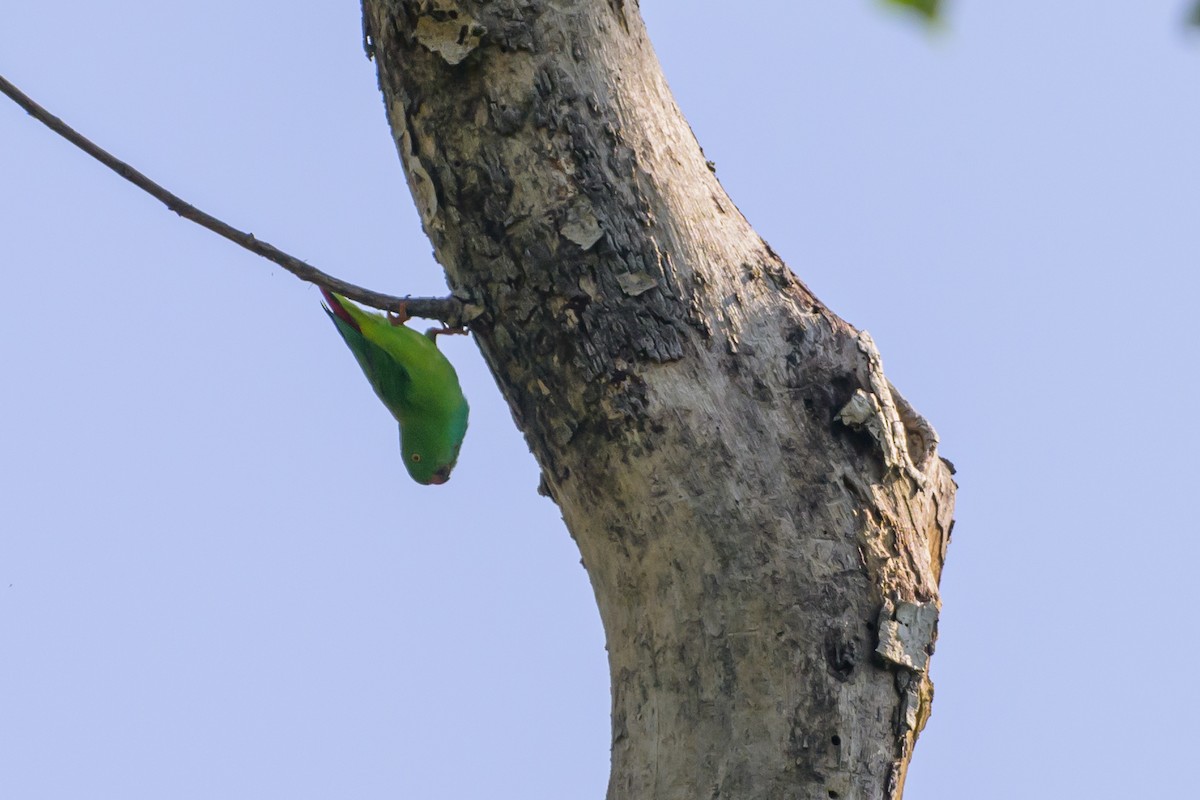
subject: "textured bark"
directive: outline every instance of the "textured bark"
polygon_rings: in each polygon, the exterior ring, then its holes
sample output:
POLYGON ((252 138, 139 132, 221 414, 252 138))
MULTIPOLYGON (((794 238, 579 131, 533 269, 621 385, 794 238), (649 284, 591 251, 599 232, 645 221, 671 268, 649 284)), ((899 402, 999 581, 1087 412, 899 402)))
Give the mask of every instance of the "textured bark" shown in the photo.
POLYGON ((926 672, 936 633, 939 575, 950 531, 954 490, 949 464, 937 456, 935 432, 886 381, 874 343, 819 303, 752 229, 722 189, 670 94, 634 4, 608 0, 365 0, 365 42, 376 59, 390 123, 424 224, 456 295, 468 305, 471 329, 543 472, 543 490, 557 502, 589 572, 606 632, 612 680, 612 770, 608 798, 898 798, 915 738, 927 718, 933 689, 926 672))

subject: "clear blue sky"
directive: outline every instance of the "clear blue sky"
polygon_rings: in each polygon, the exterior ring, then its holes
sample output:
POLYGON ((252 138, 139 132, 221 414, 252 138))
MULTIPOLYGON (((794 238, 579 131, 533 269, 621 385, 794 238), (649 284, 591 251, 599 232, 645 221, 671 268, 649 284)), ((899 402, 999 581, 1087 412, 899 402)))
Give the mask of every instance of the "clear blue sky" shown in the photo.
MULTIPOLYGON (((4 103, 0 101, 0 226, 7 300, 0 324, 4 412, 0 419, 0 785, 4 798, 419 798, 433 800, 603 798, 607 772, 609 699, 603 639, 584 570, 553 505, 536 495, 537 469, 470 340, 446 341, 473 404, 472 427, 453 481, 430 489, 411 483, 398 460, 394 428, 319 308, 316 290, 172 215, 4 103)), ((866 0, 762 3, 732 11, 728 2, 643 2, 670 84, 726 187, 755 226, 826 303, 877 338, 891 378, 938 429, 962 485, 945 587, 933 717, 913 760, 909 799, 1188 797, 1194 791, 1197 527, 1195 504, 1196 297, 1200 198, 1200 43, 1182 32, 1184 0, 956 2, 938 37, 866 0)), ((101 143, 204 208, 348 279, 397 294, 444 290, 403 181, 372 72, 360 49, 357 2, 11 3, 0 26, 0 72, 101 143)))

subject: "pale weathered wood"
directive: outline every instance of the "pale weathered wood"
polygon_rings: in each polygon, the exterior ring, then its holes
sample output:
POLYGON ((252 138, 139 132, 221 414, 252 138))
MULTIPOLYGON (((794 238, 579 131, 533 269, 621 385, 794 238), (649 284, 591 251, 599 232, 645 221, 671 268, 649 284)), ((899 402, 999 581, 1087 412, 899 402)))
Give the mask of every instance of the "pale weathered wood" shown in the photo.
POLYGON ((899 797, 914 738, 928 715, 932 689, 927 673, 939 605, 937 585, 951 524, 954 485, 932 429, 886 381, 874 343, 821 305, 755 233, 719 185, 668 89, 634 4, 611 0, 365 0, 365 23, 390 121, 421 217, 456 295, 476 311, 470 326, 543 472, 543 488, 558 504, 588 568, 606 631, 613 687, 611 799, 899 797))

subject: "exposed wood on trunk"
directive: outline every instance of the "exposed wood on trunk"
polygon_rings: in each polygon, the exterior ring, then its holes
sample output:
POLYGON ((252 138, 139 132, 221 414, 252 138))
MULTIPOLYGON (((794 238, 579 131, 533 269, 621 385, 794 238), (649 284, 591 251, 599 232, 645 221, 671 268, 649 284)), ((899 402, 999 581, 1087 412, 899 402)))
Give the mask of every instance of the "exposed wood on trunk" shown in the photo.
POLYGON ((611 0, 365 0, 367 46, 374 53, 390 122, 422 219, 455 294, 474 311, 470 327, 543 471, 543 490, 557 502, 584 558, 605 626, 613 685, 611 799, 899 797, 914 740, 929 713, 928 659, 936 634, 938 581, 951 525, 954 485, 932 429, 890 386, 873 342, 822 305, 754 232, 721 187, 670 94, 634 4, 611 0))

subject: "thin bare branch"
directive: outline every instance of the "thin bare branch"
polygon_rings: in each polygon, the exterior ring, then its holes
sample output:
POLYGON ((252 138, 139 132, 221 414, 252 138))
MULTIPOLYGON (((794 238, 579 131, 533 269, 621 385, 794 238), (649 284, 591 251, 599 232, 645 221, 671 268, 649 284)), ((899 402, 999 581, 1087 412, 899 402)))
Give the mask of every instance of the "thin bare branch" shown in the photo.
POLYGON ((455 298, 402 298, 365 289, 328 274, 256 237, 250 233, 244 232, 193 206, 95 144, 37 103, 0 75, 0 90, 36 119, 77 147, 133 184, 165 204, 168 209, 189 220, 282 267, 304 281, 323 287, 365 305, 382 310, 399 311, 403 306, 410 316, 439 320, 453 327, 464 324, 464 305, 455 298))

